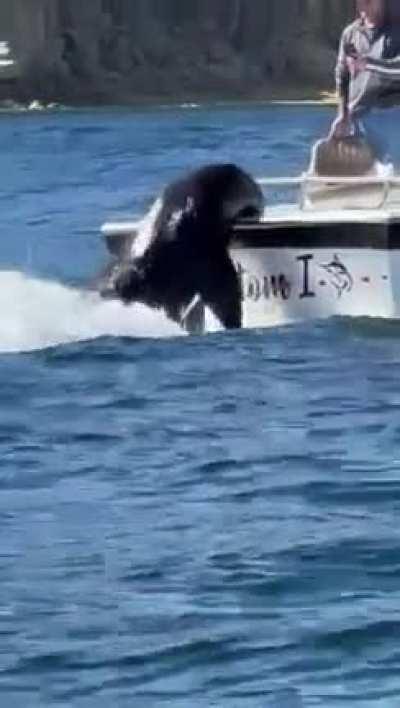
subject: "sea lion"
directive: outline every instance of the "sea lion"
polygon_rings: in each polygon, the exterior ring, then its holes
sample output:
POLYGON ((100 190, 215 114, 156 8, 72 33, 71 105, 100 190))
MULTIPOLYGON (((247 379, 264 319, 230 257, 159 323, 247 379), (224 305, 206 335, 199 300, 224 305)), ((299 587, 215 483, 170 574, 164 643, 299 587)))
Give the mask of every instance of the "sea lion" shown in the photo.
POLYGON ((236 220, 259 219, 263 211, 263 195, 260 187, 248 174, 234 164, 213 164, 198 169, 169 185, 153 208, 150 220, 144 220, 146 227, 134 239, 130 255, 124 258, 114 266, 109 286, 124 303, 141 302, 151 307, 164 309, 168 317, 184 326, 193 302, 197 306, 200 301, 210 308, 226 329, 241 328, 242 317, 240 281, 228 250, 232 235, 232 227, 236 220))

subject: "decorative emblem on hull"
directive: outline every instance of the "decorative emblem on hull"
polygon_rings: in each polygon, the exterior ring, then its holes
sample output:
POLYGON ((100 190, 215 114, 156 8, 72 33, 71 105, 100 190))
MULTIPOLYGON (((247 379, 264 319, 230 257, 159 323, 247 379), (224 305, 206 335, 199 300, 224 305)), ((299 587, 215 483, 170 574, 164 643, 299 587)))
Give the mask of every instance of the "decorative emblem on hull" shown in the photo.
POLYGON ((320 268, 322 268, 328 276, 330 284, 336 289, 338 299, 342 297, 343 293, 352 291, 354 284, 354 280, 351 274, 339 257, 335 254, 329 263, 320 264, 320 268))

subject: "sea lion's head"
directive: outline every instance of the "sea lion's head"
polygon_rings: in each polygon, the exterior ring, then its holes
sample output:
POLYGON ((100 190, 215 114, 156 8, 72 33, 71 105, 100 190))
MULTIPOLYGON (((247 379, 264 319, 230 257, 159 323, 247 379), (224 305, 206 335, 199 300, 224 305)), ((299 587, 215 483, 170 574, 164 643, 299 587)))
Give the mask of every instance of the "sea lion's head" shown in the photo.
POLYGON ((113 279, 113 288, 118 297, 126 304, 137 301, 143 300, 145 292, 145 280, 143 270, 133 262, 122 266, 116 270, 113 279))

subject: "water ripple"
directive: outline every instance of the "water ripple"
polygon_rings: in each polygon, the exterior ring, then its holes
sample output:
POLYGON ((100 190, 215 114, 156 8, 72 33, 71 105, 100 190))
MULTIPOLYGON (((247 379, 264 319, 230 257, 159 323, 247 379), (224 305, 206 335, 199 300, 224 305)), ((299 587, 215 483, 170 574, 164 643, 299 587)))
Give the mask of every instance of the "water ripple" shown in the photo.
POLYGON ((310 139, 322 135, 331 118, 327 109, 260 107, 222 109, 74 112, 0 118, 0 139, 7 189, 0 197, 8 236, 1 241, 0 308, 0 370, 2 410, 0 424, 0 688, 3 706, 42 706, 177 708, 291 708, 349 706, 396 708, 400 699, 399 665, 400 486, 399 425, 400 328, 397 322, 347 318, 270 330, 185 338, 159 313, 105 305, 75 283, 89 283, 105 255, 95 231, 102 220, 123 206, 138 215, 164 183, 194 163, 215 159, 236 160, 256 174, 298 172, 307 164, 310 139))

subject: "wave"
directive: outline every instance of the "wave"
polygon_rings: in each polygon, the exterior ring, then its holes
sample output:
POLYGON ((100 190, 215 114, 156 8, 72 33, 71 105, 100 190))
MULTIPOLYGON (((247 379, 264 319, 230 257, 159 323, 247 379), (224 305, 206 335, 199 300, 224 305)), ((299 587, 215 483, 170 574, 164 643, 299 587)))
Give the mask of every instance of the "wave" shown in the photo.
POLYGON ((66 286, 60 283, 29 277, 21 272, 3 271, 0 275, 0 353, 23 352, 39 350, 64 344, 97 339, 103 336, 141 338, 160 338, 182 336, 182 330, 168 319, 162 312, 152 310, 142 305, 137 304, 127 307, 118 301, 104 300, 95 292, 66 286))

